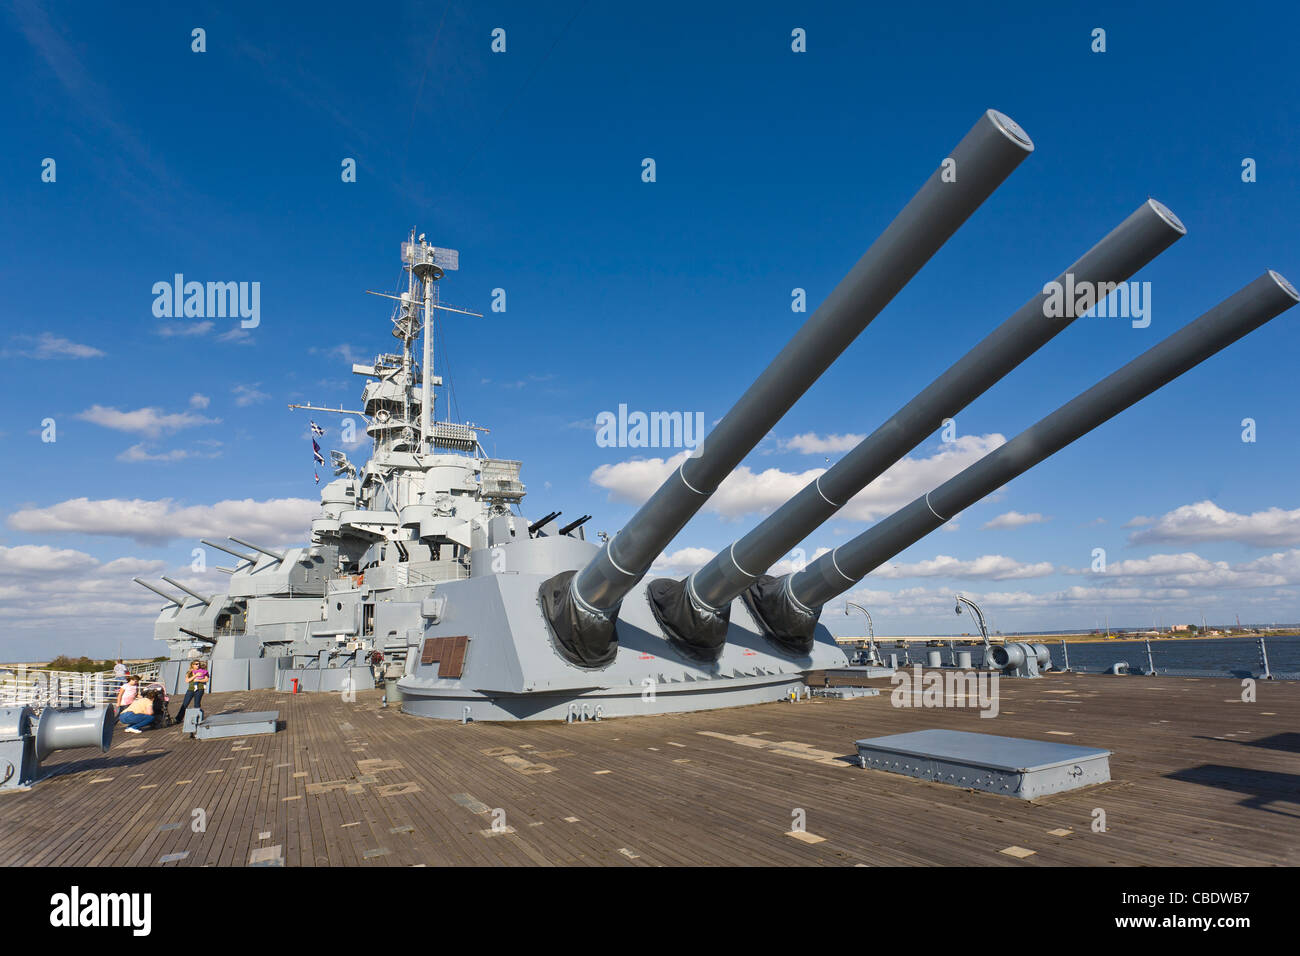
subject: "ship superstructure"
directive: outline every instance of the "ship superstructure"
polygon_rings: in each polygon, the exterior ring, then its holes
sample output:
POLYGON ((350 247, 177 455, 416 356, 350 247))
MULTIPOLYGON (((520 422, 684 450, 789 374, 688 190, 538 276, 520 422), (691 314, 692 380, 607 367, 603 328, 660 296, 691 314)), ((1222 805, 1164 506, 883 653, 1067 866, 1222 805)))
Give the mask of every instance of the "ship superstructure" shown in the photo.
MULTIPOLYGON (((202 543, 235 559, 223 593, 210 595, 163 577, 180 595, 147 581, 136 580, 169 601, 155 624, 155 638, 166 642, 175 662, 203 654, 214 661, 214 689, 299 685, 310 689, 334 689, 350 680, 368 682, 374 661, 402 662, 407 646, 405 628, 394 628, 387 611, 396 596, 418 601, 438 584, 470 577, 470 549, 527 525, 516 511, 525 494, 518 461, 489 458, 482 450, 476 424, 438 421, 433 409, 442 378, 433 373, 433 324, 439 311, 477 315, 439 303, 437 282, 458 266, 458 252, 433 246, 414 231, 401 248, 408 288, 400 294, 372 293, 393 299, 392 333, 402 348, 350 369, 366 379, 358 409, 291 404, 290 408, 332 413, 363 421, 372 454, 362 466, 354 464, 343 450, 330 451, 333 476, 320 490, 321 513, 311 521, 310 546, 278 548, 232 536, 225 542, 204 539, 202 543)), ((577 525, 568 531, 581 541, 584 531, 577 525)))

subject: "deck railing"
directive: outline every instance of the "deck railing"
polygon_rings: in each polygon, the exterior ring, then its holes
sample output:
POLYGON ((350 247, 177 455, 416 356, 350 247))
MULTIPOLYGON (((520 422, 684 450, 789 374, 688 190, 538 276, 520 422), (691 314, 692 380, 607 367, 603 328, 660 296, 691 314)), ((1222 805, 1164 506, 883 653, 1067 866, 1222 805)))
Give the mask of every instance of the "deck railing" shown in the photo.
MULTIPOLYGON (((47 706, 66 707, 94 707, 115 703, 117 693, 124 681, 111 671, 87 672, 61 671, 42 668, 30 668, 21 665, 13 667, 0 667, 0 706, 26 705, 37 711, 47 706)), ((159 679, 163 662, 149 662, 133 666, 131 673, 140 675, 144 684, 159 679)))

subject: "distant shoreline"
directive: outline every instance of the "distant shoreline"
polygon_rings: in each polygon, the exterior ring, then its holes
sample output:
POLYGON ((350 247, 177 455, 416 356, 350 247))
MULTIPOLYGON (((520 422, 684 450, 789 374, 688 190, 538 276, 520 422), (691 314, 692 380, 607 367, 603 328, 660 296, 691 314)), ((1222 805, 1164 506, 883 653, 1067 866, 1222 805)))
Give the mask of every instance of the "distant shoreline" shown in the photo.
POLYGON ((1042 642, 1066 640, 1071 643, 1112 643, 1145 641, 1176 642, 1214 640, 1240 640, 1255 641, 1260 638, 1285 637, 1298 636, 1296 631, 1263 634, 1225 634, 1185 636, 1169 635, 1150 636, 1142 635, 1113 635, 1109 638, 1103 635, 1034 635, 1022 637, 1006 638, 1016 640, 1030 640, 1042 642))
MULTIPOLYGON (((993 637, 993 643, 1008 642, 1058 643, 1064 641, 1071 643, 1097 643, 1106 644, 1149 641, 1157 642, 1188 642, 1212 640, 1231 640, 1256 641, 1261 638, 1291 637, 1300 636, 1300 631, 1283 631, 1264 634, 1226 634, 1181 636, 1166 634, 1158 636, 1132 635, 1118 635, 1066 634, 1037 635, 1033 634, 1007 635, 997 635, 993 637)), ((874 639, 879 643, 903 642, 910 643, 937 640, 981 643, 981 639, 977 634, 956 636, 878 636, 874 639)), ((859 641, 866 642, 868 637, 836 636, 837 642, 859 641)))

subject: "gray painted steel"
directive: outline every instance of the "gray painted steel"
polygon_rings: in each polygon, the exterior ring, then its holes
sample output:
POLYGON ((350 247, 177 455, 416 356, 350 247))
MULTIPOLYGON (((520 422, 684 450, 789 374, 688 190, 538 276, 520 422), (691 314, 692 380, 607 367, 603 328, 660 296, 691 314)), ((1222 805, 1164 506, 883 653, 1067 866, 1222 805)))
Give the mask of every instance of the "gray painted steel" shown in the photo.
POLYGON ((62 708, 47 706, 38 715, 28 706, 0 707, 0 792, 27 790, 41 777, 41 761, 56 751, 86 747, 98 747, 101 753, 108 753, 116 720, 110 708, 62 708))
POLYGON ((336 667, 318 668, 284 668, 276 672, 273 686, 279 691, 292 692, 294 679, 298 681, 298 692, 333 692, 356 691, 372 689, 375 685, 375 677, 371 667, 336 667))
MULTIPOLYGON (((838 462, 690 577, 690 593, 700 604, 713 609, 725 607, 763 573, 929 435, 1075 321, 1076 316, 1047 317, 1045 307, 1049 292, 1042 292, 1031 299, 838 462)), ((1122 283, 1187 232, 1174 214, 1156 200, 1148 200, 1055 279, 1059 287, 1122 283)))
POLYGON ((816 608, 851 587, 866 574, 1020 474, 1300 301, 1295 289, 1279 274, 1270 271, 945 483, 819 559, 788 579, 787 594, 805 608, 816 608))
MULTIPOLYGON (((867 679, 892 676, 897 670, 896 666, 884 665, 853 665, 829 669, 825 672, 827 676, 859 677, 867 679)), ((890 654, 891 659, 897 656, 890 654)))
POLYGON ((992 668, 1000 670, 1004 675, 1020 677, 1037 678, 1043 672, 1052 668, 1051 652, 1047 646, 1040 643, 1012 642, 990 646, 989 655, 992 668))
POLYGON ((855 741, 862 767, 902 774, 936 782, 1029 800, 1110 781, 1109 751, 1057 743, 936 729, 855 741))
POLYGON ((1010 119, 990 109, 949 155, 955 163, 956 180, 947 182, 941 165, 792 339, 709 434, 699 449, 671 476, 622 529, 571 582, 576 602, 591 611, 613 613, 661 552, 743 458, 977 208, 1034 148, 1027 135, 1010 119))
POLYGON ((193 732, 196 739, 202 740, 249 736, 276 733, 279 711, 260 711, 223 714, 202 717, 193 732))
MULTIPOLYGON (((536 599, 542 573, 485 575, 447 584, 438 590, 447 599, 439 623, 426 625, 421 637, 470 635, 462 678, 443 677, 439 663, 421 665, 418 647, 408 658, 406 675, 399 679, 403 713, 460 720, 467 705, 473 720, 566 719, 572 707, 605 717, 664 714, 736 706, 783 699, 793 690, 802 690, 806 672, 846 666, 847 658, 824 627, 818 628, 811 653, 800 657, 782 653, 765 639, 739 601, 730 622, 726 647, 718 661, 702 662, 685 655, 664 638, 654 618, 642 583, 622 608, 615 659, 603 669, 578 668, 562 658, 549 639, 536 599)), ((502 545, 507 566, 512 566, 511 548, 544 546, 545 539, 502 545)))

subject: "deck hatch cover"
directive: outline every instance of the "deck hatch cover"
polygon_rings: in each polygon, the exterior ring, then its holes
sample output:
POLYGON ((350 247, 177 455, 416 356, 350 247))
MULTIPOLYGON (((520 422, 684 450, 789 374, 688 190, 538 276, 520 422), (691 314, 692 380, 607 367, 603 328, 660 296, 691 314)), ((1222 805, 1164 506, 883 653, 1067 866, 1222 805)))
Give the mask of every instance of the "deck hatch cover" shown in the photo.
POLYGON ((958 786, 1028 799, 1109 781, 1109 751, 1066 744, 934 729, 856 741, 862 766, 958 786))

